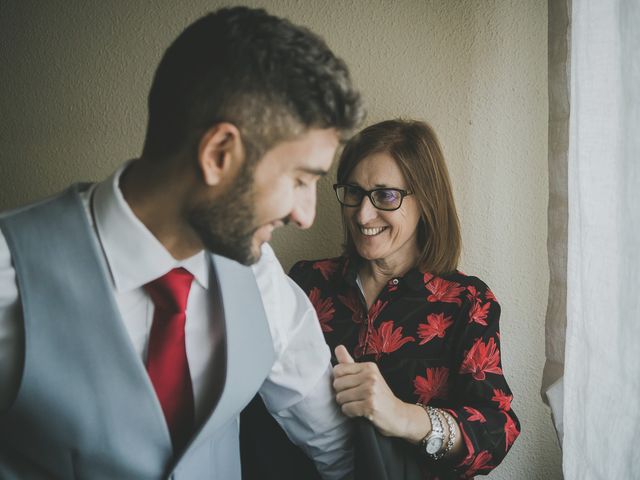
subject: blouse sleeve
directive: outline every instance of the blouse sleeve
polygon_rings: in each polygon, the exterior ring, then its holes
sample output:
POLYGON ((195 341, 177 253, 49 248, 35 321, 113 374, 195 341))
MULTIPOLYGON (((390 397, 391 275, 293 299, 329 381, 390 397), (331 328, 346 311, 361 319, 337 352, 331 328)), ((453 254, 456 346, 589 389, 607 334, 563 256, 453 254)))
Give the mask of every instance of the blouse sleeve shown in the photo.
POLYGON ((499 328, 500 306, 490 290, 486 286, 475 298, 471 299, 468 312, 466 316, 467 324, 463 331, 456 361, 458 371, 453 386, 452 398, 459 399, 459 404, 450 409, 444 408, 457 420, 465 447, 466 455, 455 467, 461 478, 470 478, 478 474, 486 474, 501 462, 520 432, 520 424, 511 407, 513 396, 503 374, 500 351, 500 335, 499 328))

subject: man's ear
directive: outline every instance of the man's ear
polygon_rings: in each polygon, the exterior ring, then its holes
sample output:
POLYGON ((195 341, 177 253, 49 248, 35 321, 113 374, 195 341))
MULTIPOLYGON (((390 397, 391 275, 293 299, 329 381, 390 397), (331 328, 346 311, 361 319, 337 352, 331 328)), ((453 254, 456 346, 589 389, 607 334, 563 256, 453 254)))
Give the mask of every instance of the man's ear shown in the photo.
POLYGON ((203 179, 208 186, 218 185, 230 180, 244 160, 244 151, 239 130, 236 126, 230 123, 223 122, 216 124, 209 129, 201 138, 198 151, 198 165, 203 179))

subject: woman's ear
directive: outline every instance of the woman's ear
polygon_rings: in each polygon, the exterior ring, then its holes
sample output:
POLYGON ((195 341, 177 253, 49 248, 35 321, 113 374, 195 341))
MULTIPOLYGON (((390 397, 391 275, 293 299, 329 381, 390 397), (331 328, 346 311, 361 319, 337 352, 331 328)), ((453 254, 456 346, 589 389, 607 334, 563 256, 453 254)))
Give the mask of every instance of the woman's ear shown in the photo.
POLYGON ((222 184, 231 180, 244 160, 244 151, 240 133, 237 127, 230 123, 223 122, 214 125, 203 135, 200 141, 198 151, 198 166, 201 172, 204 182, 209 186, 213 186, 222 184))

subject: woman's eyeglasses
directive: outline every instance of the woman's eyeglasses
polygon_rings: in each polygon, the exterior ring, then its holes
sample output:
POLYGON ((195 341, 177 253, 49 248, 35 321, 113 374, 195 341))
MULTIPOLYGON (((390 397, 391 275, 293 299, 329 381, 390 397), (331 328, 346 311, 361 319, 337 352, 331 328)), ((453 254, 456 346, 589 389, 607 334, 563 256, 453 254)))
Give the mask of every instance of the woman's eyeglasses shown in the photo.
POLYGON ((367 191, 358 186, 346 184, 334 184, 333 186, 338 200, 343 206, 352 207, 360 206, 364 197, 367 196, 375 208, 386 211, 391 211, 399 209, 405 196, 412 195, 412 192, 405 190, 385 187, 372 189, 367 191))

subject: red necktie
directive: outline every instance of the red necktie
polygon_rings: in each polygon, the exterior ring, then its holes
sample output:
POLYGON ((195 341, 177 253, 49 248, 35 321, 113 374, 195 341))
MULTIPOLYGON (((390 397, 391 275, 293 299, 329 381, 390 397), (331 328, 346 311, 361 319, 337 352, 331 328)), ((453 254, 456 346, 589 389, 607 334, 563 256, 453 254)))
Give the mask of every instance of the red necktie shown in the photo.
POLYGON ((186 446, 194 427, 194 404, 192 386, 185 346, 185 326, 186 316, 185 311, 193 275, 182 268, 176 268, 159 278, 145 285, 155 307, 148 347, 146 367, 162 408, 171 436, 175 453, 179 452, 186 446))

